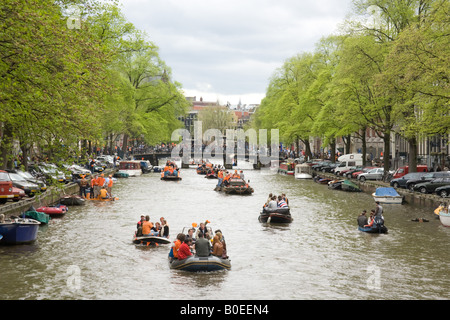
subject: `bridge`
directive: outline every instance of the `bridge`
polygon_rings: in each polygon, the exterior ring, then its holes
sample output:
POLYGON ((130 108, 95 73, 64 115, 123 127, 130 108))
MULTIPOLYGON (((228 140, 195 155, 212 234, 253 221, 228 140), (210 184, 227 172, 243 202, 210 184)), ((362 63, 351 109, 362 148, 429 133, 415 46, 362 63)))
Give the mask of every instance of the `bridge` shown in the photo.
MULTIPOLYGON (((139 154, 135 154, 133 155, 136 160, 148 160, 152 165, 153 166, 158 166, 159 164, 159 160, 162 159, 168 158, 172 158, 172 153, 168 151, 164 151, 166 152, 158 152, 139 154)), ((192 159, 196 159, 195 156, 194 152, 192 152, 189 158, 192 159)), ((249 154, 250 153, 246 152, 245 157, 246 160, 250 159, 249 158, 249 154)), ((226 162, 226 152, 225 154, 224 152, 223 157, 224 162, 226 162)), ((280 154, 279 159, 280 161, 285 160, 280 154)), ((182 157, 184 153, 180 152, 180 157, 182 157)), ((235 161, 237 157, 235 153, 235 161)), ((257 159, 259 163, 259 155, 257 159)), ((214 152, 212 154, 214 157, 214 152)))

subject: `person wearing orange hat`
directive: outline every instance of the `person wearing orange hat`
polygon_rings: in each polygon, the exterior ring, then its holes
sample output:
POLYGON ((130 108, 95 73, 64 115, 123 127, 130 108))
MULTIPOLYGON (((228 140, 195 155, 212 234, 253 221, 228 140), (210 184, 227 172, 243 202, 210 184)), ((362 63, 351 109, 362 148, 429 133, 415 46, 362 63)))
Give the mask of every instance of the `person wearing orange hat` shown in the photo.
POLYGON ((86 190, 88 186, 88 182, 85 177, 86 177, 86 175, 82 175, 80 181, 79 180, 80 192, 80 196, 84 198, 86 198, 86 190))
POLYGON ((100 195, 100 191, 105 184, 105 180, 103 172, 98 178, 97 176, 97 182, 96 187, 93 188, 96 189, 94 193, 94 197, 96 198, 100 195))

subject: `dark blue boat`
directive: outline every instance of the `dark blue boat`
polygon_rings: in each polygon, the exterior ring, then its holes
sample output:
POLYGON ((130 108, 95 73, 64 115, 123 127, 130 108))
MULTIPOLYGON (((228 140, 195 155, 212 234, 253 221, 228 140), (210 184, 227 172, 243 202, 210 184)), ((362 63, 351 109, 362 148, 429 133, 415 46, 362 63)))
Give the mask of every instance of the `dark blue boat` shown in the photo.
POLYGON ((370 233, 388 233, 388 229, 383 225, 379 226, 373 227, 362 227, 358 226, 358 230, 363 232, 370 233))
POLYGON ((34 242, 36 240, 39 226, 40 222, 33 219, 25 218, 17 218, 15 219, 7 219, 0 223, 0 244, 25 244, 34 242))

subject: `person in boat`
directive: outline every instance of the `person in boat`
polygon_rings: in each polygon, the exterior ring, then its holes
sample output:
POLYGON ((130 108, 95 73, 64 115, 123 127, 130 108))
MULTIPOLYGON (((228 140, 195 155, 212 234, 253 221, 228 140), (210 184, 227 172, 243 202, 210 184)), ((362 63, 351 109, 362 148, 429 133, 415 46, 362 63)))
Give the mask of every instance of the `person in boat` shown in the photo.
POLYGON ((212 244, 213 248, 212 251, 212 255, 222 258, 224 252, 223 248, 223 244, 220 240, 218 235, 215 235, 213 239, 213 243, 212 244))
POLYGON ((362 227, 366 228, 372 228, 374 225, 375 210, 373 209, 372 208, 370 215, 369 219, 368 217, 368 223, 362 227))
POLYGON ((143 232, 142 234, 142 229, 143 223, 145 220, 145 216, 143 215, 141 215, 141 220, 137 223, 137 227, 136 236, 142 236, 143 232))
POLYGON ((169 238, 169 225, 167 223, 166 219, 165 219, 162 217, 160 218, 161 224, 160 236, 165 238, 169 238))
POLYGON ((102 186, 99 194, 99 198, 104 200, 109 199, 110 199, 110 196, 105 186, 102 186))
POLYGON ((198 234, 198 238, 194 245, 196 254, 199 257, 206 257, 210 255, 211 251, 211 244, 204 236, 203 232, 201 232, 198 234))
POLYGON ((98 191, 97 196, 99 196, 102 189, 105 185, 105 180, 103 172, 97 179, 97 189, 98 191))
POLYGON ((244 174, 242 170, 241 169, 239 175, 242 180, 245 180, 245 178, 244 174))
POLYGON ((288 198, 287 198, 285 193, 281 193, 283 194, 281 195, 283 199, 286 203, 289 207, 289 202, 288 198))
POLYGON ((152 229, 153 233, 157 233, 157 236, 160 236, 161 229, 161 225, 160 222, 155 222, 154 228, 152 229))
POLYGON ((171 260, 176 259, 178 259, 178 252, 181 245, 184 242, 185 236, 183 233, 179 233, 177 236, 177 238, 174 242, 174 244, 171 248, 170 253, 169 251, 169 256, 171 260))
POLYGON ((268 204, 267 208, 270 209, 276 209, 278 206, 276 199, 276 197, 274 194, 268 204))
POLYGON ((215 233, 219 238, 223 246, 223 251, 222 258, 224 259, 228 259, 227 252, 227 250, 225 238, 222 233, 220 229, 219 229, 215 231, 215 233))
POLYGON ((223 184, 222 183, 224 176, 223 170, 219 170, 218 175, 218 180, 217 187, 219 187, 223 184))
MULTIPOLYGON (((187 233, 186 238, 190 238, 194 244, 196 242, 196 238, 194 236, 195 229, 194 228, 190 228, 188 231, 188 235, 187 233)), ((197 236, 198 238, 198 233, 197 236)))
POLYGON ((156 232, 154 226, 152 222, 150 222, 150 218, 149 215, 146 215, 145 220, 142 224, 142 232, 143 236, 153 236, 158 235, 158 232, 156 232))
POLYGON ((241 178, 236 169, 232 176, 232 178, 237 179, 241 178))
POLYGON ((205 223, 201 222, 199 227, 196 233, 196 238, 198 238, 199 233, 203 233, 205 237, 208 232, 208 231, 206 227, 205 223))
POLYGON ((368 224, 368 219, 366 215, 366 210, 363 210, 361 214, 359 215, 357 219, 358 225, 360 227, 364 228, 364 226, 368 224))
POLYGON ((178 251, 178 258, 179 260, 183 260, 189 257, 190 256, 192 256, 191 248, 190 248, 192 244, 192 239, 190 238, 185 238, 178 251))
POLYGON ((263 207, 268 207, 269 202, 272 200, 273 195, 274 194, 270 193, 266 202, 263 207))
POLYGON ((231 178, 231 174, 227 171, 226 170, 226 174, 223 180, 223 184, 224 186, 228 186, 229 184, 229 179, 231 178))
POLYGON ((278 195, 278 200, 277 207, 280 208, 288 208, 288 206, 286 202, 284 200, 281 195, 279 197, 278 195))
POLYGON ((382 214, 383 214, 383 208, 377 200, 376 203, 376 207, 374 211, 375 211, 375 216, 374 218, 376 223, 381 224, 385 223, 384 222, 384 218, 382 214))

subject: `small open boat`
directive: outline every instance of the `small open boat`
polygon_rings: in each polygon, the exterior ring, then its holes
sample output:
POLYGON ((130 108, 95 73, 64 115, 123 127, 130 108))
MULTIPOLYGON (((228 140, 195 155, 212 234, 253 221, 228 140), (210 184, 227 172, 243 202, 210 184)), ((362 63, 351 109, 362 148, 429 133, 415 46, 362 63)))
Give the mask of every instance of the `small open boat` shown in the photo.
POLYGON ((28 210, 21 214, 21 218, 27 218, 32 219, 38 221, 42 224, 48 224, 51 218, 50 215, 47 214, 43 212, 39 212, 34 209, 35 208, 31 206, 28 210))
POLYGON ((403 197, 399 195, 395 189, 391 187, 380 187, 376 189, 376 191, 372 195, 375 201, 378 202, 386 204, 402 204, 403 200, 403 197))
POLYGON ((66 195, 60 199, 60 203, 67 206, 68 205, 84 205, 86 201, 86 199, 81 197, 77 195, 66 195))
POLYGON ((147 245, 154 244, 169 244, 172 242, 168 239, 163 237, 155 236, 136 236, 136 233, 133 237, 133 243, 138 244, 143 244, 147 245))
POLYGON ((177 175, 165 175, 164 172, 161 172, 161 178, 160 178, 161 180, 172 181, 177 181, 182 180, 182 177, 180 176, 180 172, 178 171, 177 175))
POLYGON ((169 265, 171 269, 182 270, 192 272, 207 272, 214 271, 227 270, 231 269, 231 263, 229 259, 223 259, 216 256, 211 255, 207 257, 200 257, 193 255, 183 260, 173 259, 169 259, 169 265))
POLYGON ((259 221, 265 223, 289 223, 293 221, 293 219, 290 213, 290 209, 288 208, 279 208, 273 209, 263 208, 258 218, 259 221))
POLYGON ((370 227, 362 227, 358 226, 358 230, 363 232, 370 233, 384 233, 382 234, 388 233, 388 229, 383 225, 382 226, 370 227))
POLYGON ((361 191, 360 187, 351 181, 346 179, 341 184, 341 188, 343 191, 354 192, 361 192, 361 191))
POLYGON ((294 175, 296 179, 311 179, 313 178, 312 174, 312 170, 310 166, 309 165, 304 163, 305 164, 300 164, 296 165, 295 170, 295 175, 294 175))
POLYGON ((254 189, 250 187, 250 185, 244 180, 243 179, 231 178, 228 185, 226 186, 216 186, 214 190, 217 191, 222 191, 226 193, 227 194, 241 194, 239 195, 252 194, 254 191, 254 189))
POLYGON ((26 244, 34 242, 36 240, 39 226, 41 223, 33 219, 25 218, 16 218, 14 219, 6 219, 0 222, 0 244, 26 244))
POLYGON ((60 204, 59 204, 55 206, 43 206, 36 209, 37 212, 41 212, 47 214, 52 217, 62 216, 66 214, 68 211, 68 210, 67 206, 60 204))

